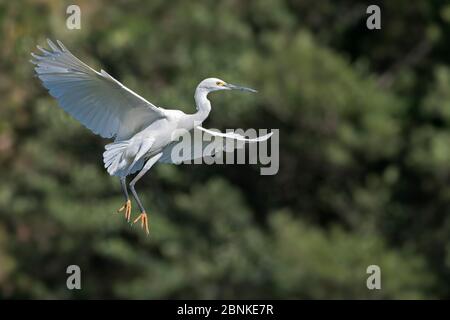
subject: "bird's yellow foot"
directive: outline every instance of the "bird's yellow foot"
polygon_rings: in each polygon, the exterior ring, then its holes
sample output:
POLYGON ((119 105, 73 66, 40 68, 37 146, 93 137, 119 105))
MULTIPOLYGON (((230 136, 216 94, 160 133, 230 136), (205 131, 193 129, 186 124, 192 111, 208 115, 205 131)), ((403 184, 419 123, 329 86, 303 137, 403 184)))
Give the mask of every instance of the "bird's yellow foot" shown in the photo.
POLYGON ((144 230, 145 227, 145 230, 148 236, 149 232, 148 221, 148 217, 146 212, 142 212, 133 222, 133 224, 141 220, 141 226, 144 230))
POLYGON ((125 204, 120 208, 117 211, 118 213, 125 210, 125 219, 128 221, 130 221, 131 215, 131 200, 127 200, 125 204))

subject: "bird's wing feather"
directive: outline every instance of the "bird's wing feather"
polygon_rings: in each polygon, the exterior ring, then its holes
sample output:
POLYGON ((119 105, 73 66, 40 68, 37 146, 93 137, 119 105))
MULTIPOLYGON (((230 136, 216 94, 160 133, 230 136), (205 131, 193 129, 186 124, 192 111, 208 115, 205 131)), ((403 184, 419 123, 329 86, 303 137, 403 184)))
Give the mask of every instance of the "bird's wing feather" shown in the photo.
POLYGON ((181 135, 178 141, 173 142, 164 148, 162 157, 159 160, 159 162, 176 164, 201 158, 213 156, 218 153, 224 152, 230 152, 237 148, 241 148, 244 146, 245 142, 252 143, 265 141, 271 137, 273 133, 272 132, 256 138, 248 138, 236 133, 224 133, 197 126, 197 127, 181 135))
POLYGON ((58 46, 48 39, 51 51, 38 47, 42 51, 42 55, 31 54, 35 58, 31 62, 36 65, 35 69, 38 76, 51 95, 56 98, 62 108, 85 126, 95 133, 106 138, 116 137, 123 139, 129 138, 145 126, 158 119, 165 117, 165 110, 152 104, 123 85, 103 70, 97 72, 77 58, 58 40, 58 46))
POLYGON ((267 134, 266 135, 254 138, 247 138, 239 134, 233 132, 227 133, 223 133, 204 128, 200 126, 197 126, 196 128, 205 132, 213 136, 216 136, 226 138, 234 139, 239 141, 252 142, 258 142, 265 141, 271 137, 273 133, 272 132, 267 134))

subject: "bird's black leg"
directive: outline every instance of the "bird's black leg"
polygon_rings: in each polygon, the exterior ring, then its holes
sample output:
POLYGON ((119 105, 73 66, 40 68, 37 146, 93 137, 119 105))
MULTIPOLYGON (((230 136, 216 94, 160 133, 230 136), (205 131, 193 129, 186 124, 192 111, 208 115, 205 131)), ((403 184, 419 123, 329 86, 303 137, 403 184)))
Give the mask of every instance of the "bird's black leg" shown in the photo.
POLYGON ((135 199, 141 211, 141 212, 145 212, 145 208, 143 206, 141 201, 140 200, 134 187, 135 186, 130 184, 130 188, 135 199))
POLYGON ((120 208, 119 208, 117 212, 121 212, 121 211, 125 210, 125 217, 127 221, 130 221, 131 215, 131 201, 128 194, 128 191, 126 183, 126 177, 120 177, 120 181, 122 189, 122 191, 125 197, 125 204, 120 208))
POLYGON ((159 153, 153 157, 148 160, 145 164, 143 168, 130 183, 130 189, 141 211, 141 214, 132 222, 135 223, 140 220, 141 220, 141 227, 145 229, 148 235, 149 233, 148 223, 148 219, 146 211, 142 204, 134 187, 137 181, 141 179, 144 174, 157 162, 162 155, 162 153, 159 153))
POLYGON ((145 209, 142 204, 135 189, 135 183, 147 172, 149 168, 147 170, 144 165, 144 167, 138 174, 130 183, 130 189, 141 211, 142 212, 146 212, 145 209))

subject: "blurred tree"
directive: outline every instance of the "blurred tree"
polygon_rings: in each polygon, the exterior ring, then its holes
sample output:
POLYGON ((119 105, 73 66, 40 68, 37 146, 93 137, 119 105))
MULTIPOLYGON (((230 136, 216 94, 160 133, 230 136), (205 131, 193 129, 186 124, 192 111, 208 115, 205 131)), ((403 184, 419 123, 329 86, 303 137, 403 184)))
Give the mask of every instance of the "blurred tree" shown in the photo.
POLYGON ((413 298, 450 298, 450 196, 449 101, 450 97, 449 36, 450 7, 446 1, 392 1, 382 3, 382 30, 369 32, 365 27, 367 1, 254 0, 250 1, 150 1, 75 1, 82 9, 81 31, 69 31, 65 27, 67 1, 24 1, 0 2, 0 92, 3 99, 0 109, 0 298, 413 298), (43 46, 45 38, 59 38, 75 54, 96 68, 102 68, 157 105, 193 111, 193 90, 199 81, 211 75, 258 88, 259 95, 211 94, 214 107, 207 125, 216 128, 280 128, 280 172, 274 176, 259 176, 259 167, 246 165, 188 166, 159 165, 139 184, 150 212, 150 238, 145 237, 112 212, 123 202, 118 182, 104 171, 101 157, 106 140, 96 137, 63 112, 35 79, 28 55, 37 43, 43 46), (65 270, 72 263, 82 268, 82 291, 67 291, 65 270), (382 267, 382 291, 366 289, 366 267, 374 263, 382 267))

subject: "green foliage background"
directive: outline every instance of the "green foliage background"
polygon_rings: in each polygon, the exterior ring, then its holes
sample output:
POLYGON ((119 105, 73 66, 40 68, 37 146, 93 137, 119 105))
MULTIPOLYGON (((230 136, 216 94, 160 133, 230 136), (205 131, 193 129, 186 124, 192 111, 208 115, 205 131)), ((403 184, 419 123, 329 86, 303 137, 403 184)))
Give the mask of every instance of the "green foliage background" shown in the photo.
POLYGON ((326 0, 180 1, 39 1, 0 1, 0 227, 0 298, 329 298, 405 299, 450 298, 450 45, 450 4, 446 1, 386 1, 382 6, 382 30, 370 31, 365 27, 367 2, 326 0), (211 75, 259 89, 259 95, 221 93, 212 95, 213 109, 206 126, 217 128, 280 128, 280 170, 276 176, 260 176, 258 165, 223 166, 157 165, 137 186, 150 213, 151 237, 125 223, 122 215, 112 215, 123 202, 118 180, 106 174, 101 161, 105 140, 95 136, 63 112, 35 78, 29 56, 36 44, 45 45, 45 38, 59 39, 76 55, 98 69, 102 68, 157 105, 193 112, 193 90, 199 81, 211 75), (74 32, 65 28, 66 6, 75 3, 82 9, 82 29, 74 32), (82 291, 66 289, 66 268, 73 263, 82 268, 82 291), (373 263, 382 269, 382 291, 366 289, 366 268, 373 263))

